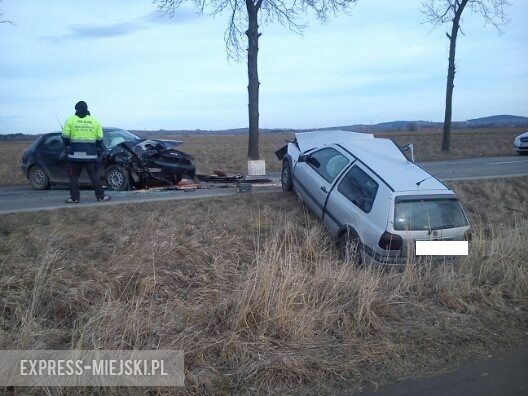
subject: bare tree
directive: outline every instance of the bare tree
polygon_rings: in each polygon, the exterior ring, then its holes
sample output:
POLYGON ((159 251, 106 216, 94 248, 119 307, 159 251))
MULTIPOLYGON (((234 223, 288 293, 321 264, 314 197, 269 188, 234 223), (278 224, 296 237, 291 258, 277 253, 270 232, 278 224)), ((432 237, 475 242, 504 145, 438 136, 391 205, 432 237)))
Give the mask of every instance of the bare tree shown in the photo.
POLYGON ((2 13, 0 13, 0 24, 7 24, 14 25, 13 21, 7 20, 2 19, 4 14, 2 13))
MULTIPOLYGON (((9 20, 4 20, 3 17, 4 14, 2 13, 0 13, 0 24, 5 24, 3 23, 13 25, 15 24, 11 21, 9 20)), ((1 3, 1 0, 0 1, 1 3)))
POLYGON ((468 9, 474 13, 481 15, 486 24, 490 24, 502 33, 502 27, 508 22, 504 10, 510 3, 506 0, 429 0, 422 3, 422 11, 426 17, 426 22, 431 23, 435 27, 442 24, 451 23, 451 33, 445 33, 450 42, 446 94, 446 100, 442 146, 442 151, 450 151, 450 145, 452 114, 452 100, 454 85, 455 71, 455 60, 456 42, 459 31, 464 34, 461 29, 463 10, 468 9))
POLYGON ((259 30, 259 24, 267 24, 277 22, 300 34, 305 26, 299 22, 300 15, 308 11, 313 11, 317 18, 324 21, 331 14, 336 15, 358 1, 356 0, 154 0, 162 12, 170 17, 174 16, 177 8, 185 2, 191 2, 199 9, 200 13, 208 15, 217 15, 225 12, 229 14, 228 24, 224 36, 228 58, 240 61, 244 50, 243 43, 247 37, 248 94, 249 135, 248 154, 249 159, 259 159, 259 96, 258 61, 259 39, 262 34, 259 30))

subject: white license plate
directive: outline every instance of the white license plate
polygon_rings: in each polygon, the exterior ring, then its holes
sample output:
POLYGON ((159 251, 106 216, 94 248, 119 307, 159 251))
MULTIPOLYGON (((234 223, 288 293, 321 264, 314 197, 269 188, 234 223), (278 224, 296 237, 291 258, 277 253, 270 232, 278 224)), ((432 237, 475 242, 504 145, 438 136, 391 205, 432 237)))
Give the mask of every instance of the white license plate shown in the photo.
POLYGON ((161 168, 149 168, 149 172, 153 173, 157 173, 161 172, 161 168))

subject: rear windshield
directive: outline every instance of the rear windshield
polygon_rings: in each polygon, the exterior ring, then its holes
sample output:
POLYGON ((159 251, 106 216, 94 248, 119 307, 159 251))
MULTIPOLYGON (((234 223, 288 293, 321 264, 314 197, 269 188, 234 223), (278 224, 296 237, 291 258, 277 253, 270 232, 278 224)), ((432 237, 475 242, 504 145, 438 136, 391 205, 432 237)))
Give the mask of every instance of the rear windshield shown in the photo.
POLYGON ((451 198, 447 199, 420 199, 396 202, 394 228, 396 230, 407 230, 416 231, 421 230, 444 229, 462 227, 469 225, 458 200, 451 198))

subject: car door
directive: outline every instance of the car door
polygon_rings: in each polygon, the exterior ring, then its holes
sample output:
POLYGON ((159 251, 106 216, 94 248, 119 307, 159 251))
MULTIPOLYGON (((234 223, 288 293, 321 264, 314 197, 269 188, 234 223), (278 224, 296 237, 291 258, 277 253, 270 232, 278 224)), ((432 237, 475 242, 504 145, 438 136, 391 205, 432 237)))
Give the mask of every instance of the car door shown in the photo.
POLYGON ((350 161, 346 156, 334 148, 327 147, 311 153, 296 164, 293 174, 294 187, 303 200, 315 214, 318 218, 322 218, 327 197, 333 183, 342 171, 350 161))
POLYGON ((60 134, 52 134, 45 137, 42 141, 37 150, 39 162, 40 165, 44 167, 51 181, 56 182, 64 182, 68 181, 66 156, 64 150, 65 148, 60 134))

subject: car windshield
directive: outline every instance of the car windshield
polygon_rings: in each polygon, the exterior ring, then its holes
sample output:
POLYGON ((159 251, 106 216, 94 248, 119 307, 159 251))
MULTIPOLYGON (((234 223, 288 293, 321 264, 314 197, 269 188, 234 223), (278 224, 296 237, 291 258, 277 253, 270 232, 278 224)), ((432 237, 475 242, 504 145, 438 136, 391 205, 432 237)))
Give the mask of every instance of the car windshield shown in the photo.
POLYGON ((394 229, 397 230, 407 230, 411 231, 441 229, 447 229, 467 226, 468 223, 459 201, 453 198, 441 199, 422 199, 404 200, 396 203, 394 229))
POLYGON ((110 130, 104 130, 104 136, 103 141, 106 148, 111 149, 117 145, 123 142, 128 141, 133 141, 140 140, 139 137, 125 130, 119 129, 114 129, 110 130))

